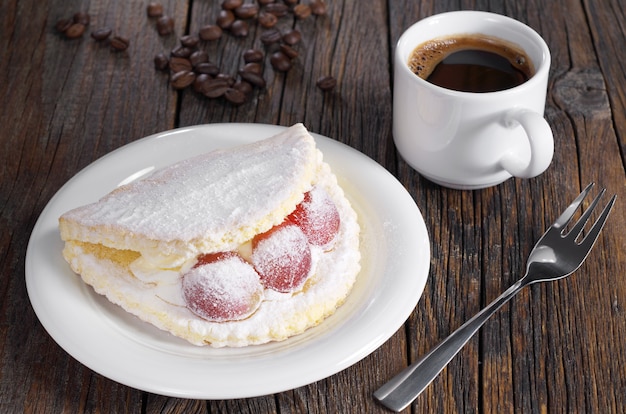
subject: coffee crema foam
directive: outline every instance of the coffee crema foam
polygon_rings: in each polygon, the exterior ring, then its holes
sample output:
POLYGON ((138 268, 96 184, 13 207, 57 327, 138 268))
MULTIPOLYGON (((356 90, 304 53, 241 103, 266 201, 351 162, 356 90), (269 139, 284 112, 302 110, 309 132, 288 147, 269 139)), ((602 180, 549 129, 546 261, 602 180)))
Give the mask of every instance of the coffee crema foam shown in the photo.
POLYGON ((518 46, 500 38, 479 34, 458 34, 432 39, 423 43, 418 45, 412 52, 409 58, 408 65, 409 69, 419 77, 426 80, 432 73, 435 69, 445 58, 453 53, 466 50, 475 50, 491 52, 499 55, 505 58, 517 69, 522 72, 529 78, 533 76, 535 72, 532 62, 527 56, 525 52, 518 46))

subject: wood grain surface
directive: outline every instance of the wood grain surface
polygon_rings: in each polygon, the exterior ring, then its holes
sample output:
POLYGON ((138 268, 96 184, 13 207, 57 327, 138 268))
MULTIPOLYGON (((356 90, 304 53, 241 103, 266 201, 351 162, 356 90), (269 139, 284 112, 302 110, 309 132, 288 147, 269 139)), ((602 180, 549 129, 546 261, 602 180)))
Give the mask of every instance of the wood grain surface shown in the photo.
MULTIPOLYGON (((617 0, 536 2, 523 0, 487 1, 327 1, 327 14, 298 20, 291 14, 277 22, 280 30, 299 29, 303 38, 291 71, 278 73, 266 62, 264 72, 267 87, 255 90, 249 101, 237 107, 219 99, 209 99, 189 89, 173 90, 166 73, 155 70, 153 60, 158 53, 170 53, 184 34, 197 34, 202 26, 216 21, 221 1, 161 1, 166 14, 175 20, 175 32, 167 37, 157 34, 156 19, 146 16, 147 1, 0 0, 0 218, 0 413, 84 412, 185 413, 387 413, 373 398, 371 393, 409 363, 419 358, 523 275, 528 254, 545 229, 589 181, 619 195, 614 211, 594 250, 578 272, 565 280, 532 286, 502 308, 405 412, 426 413, 495 412, 623 412, 626 405, 626 166, 626 17, 623 3, 617 0), (26 291, 24 264, 29 237, 39 215, 54 194, 72 176, 98 158, 123 145, 158 132, 190 125, 235 122, 287 125, 302 121, 310 130, 350 145, 384 166, 406 187, 424 215, 431 242, 431 268, 424 294, 403 328, 372 354, 335 375, 312 384, 273 395, 238 400, 204 401, 164 397, 121 385, 81 365, 54 342, 36 318, 26 291), (464 9, 491 11, 518 19, 538 31, 550 46, 552 61, 545 115, 555 136, 555 155, 549 170, 530 180, 511 179, 495 187, 474 191, 449 190, 426 181, 397 155, 392 138, 392 56, 397 39, 413 22, 436 13, 464 9), (83 38, 66 39, 55 30, 56 21, 86 11, 92 19, 83 38), (131 42, 127 51, 117 52, 88 36, 94 30, 105 26, 131 42), (326 75, 336 78, 338 87, 327 93, 316 87, 317 78, 326 75)), ((248 37, 223 36, 220 40, 200 44, 222 71, 235 76, 243 65, 242 52, 249 48, 264 48, 260 38, 264 30, 251 20, 248 37)))

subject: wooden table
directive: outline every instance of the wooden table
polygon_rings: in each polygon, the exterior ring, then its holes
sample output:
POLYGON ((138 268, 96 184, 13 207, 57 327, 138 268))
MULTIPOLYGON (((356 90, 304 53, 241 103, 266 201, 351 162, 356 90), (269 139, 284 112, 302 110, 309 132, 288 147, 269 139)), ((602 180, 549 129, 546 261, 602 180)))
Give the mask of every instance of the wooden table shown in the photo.
MULTIPOLYGON (((626 406, 626 223, 623 204, 626 199, 626 92, 624 7, 617 0, 533 2, 385 1, 352 2, 327 0, 327 14, 294 20, 293 13, 279 20, 277 28, 298 28, 303 36, 291 71, 276 73, 268 62, 264 68, 266 87, 254 90, 249 101, 237 107, 221 99, 208 99, 190 89, 174 90, 166 73, 154 70, 154 55, 171 52, 183 34, 197 34, 202 26, 214 22, 220 9, 219 1, 162 1, 165 13, 174 19, 175 32, 167 37, 157 34, 156 19, 147 17, 146 2, 5 0, 0 3, 1 190, 0 281, 0 412, 217 412, 286 413, 387 412, 373 398, 371 393, 409 363, 425 353, 521 276, 531 247, 546 228, 587 183, 593 181, 619 195, 616 207, 594 250, 578 272, 566 280, 534 286, 522 292, 490 320, 411 407, 411 412, 622 412, 626 406), (404 185, 422 211, 431 240, 431 270, 423 296, 402 329, 368 357, 337 374, 309 385, 268 396, 237 400, 205 401, 169 398, 123 386, 83 366, 57 345, 45 331, 31 307, 25 284, 24 264, 29 236, 40 213, 57 190, 79 170, 110 151, 148 135, 178 127, 219 122, 267 123, 287 126, 302 121, 311 131, 333 138, 359 150, 385 167, 404 185), (551 167, 541 176, 528 180, 512 179, 495 187, 478 191, 458 191, 439 187, 422 178, 397 156, 391 135, 392 67, 390 57, 401 32, 421 17, 468 7, 512 16, 536 29, 548 43, 553 56, 545 115, 555 135, 555 153, 551 167), (82 10, 92 18, 83 37, 69 40, 55 30, 55 23, 82 10), (128 50, 116 52, 91 38, 90 33, 105 26, 129 40, 128 50), (334 76, 338 84, 332 92, 322 92, 314 83, 322 75, 334 76)), ((199 45, 222 70, 234 76, 242 65, 242 52, 249 47, 263 48, 260 39, 264 30, 252 20, 247 37, 225 36, 199 45)))

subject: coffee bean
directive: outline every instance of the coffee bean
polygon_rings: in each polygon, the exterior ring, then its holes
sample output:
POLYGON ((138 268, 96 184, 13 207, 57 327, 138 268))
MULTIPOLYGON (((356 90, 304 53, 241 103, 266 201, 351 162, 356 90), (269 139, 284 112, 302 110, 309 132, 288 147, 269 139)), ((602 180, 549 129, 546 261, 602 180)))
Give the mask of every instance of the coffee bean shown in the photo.
POLYGON ((196 75, 195 73, 188 71, 179 71, 181 72, 176 72, 171 75, 170 82, 174 89, 183 89, 191 85, 195 81, 196 75))
POLYGON ((279 18, 287 15, 289 11, 289 7, 286 4, 282 3, 272 3, 265 6, 264 10, 269 13, 279 18))
POLYGON ((309 5, 307 4, 301 3, 297 5, 293 8, 293 10, 294 16, 299 19, 304 19, 308 18, 311 14, 311 9, 309 5))
POLYGON ((173 56, 189 58, 193 52, 194 50, 190 48, 180 45, 171 50, 171 55, 173 56))
POLYGON ((193 83, 193 88, 195 92, 202 93, 205 83, 212 79, 211 78, 210 76, 206 74, 197 74, 195 79, 193 83))
POLYGON ((217 25, 213 25, 209 24, 202 27, 199 32, 199 36, 202 40, 209 41, 215 40, 219 39, 222 35, 223 31, 221 27, 217 25))
POLYGON ((254 86, 261 88, 263 88, 266 86, 266 82, 264 78, 260 75, 252 72, 248 72, 240 70, 238 73, 242 79, 248 82, 254 86))
POLYGON ((88 26, 90 23, 90 15, 84 12, 78 12, 73 15, 73 19, 74 23, 79 23, 85 25, 83 26, 88 26))
POLYGON ((234 88, 228 88, 224 93, 224 98, 229 102, 234 105, 240 105, 246 102, 246 95, 242 92, 241 91, 234 88))
POLYGON ((60 33, 65 33, 73 23, 74 22, 70 19, 59 19, 55 25, 55 29, 60 33))
POLYGON ((169 61, 169 67, 172 72, 191 71, 192 69, 192 64, 189 59, 182 57, 172 56, 169 61))
POLYGON ((290 46, 286 44, 281 44, 280 47, 280 51, 284 53, 285 55, 291 59, 296 59, 294 58, 298 57, 299 53, 297 50, 290 46))
POLYGON ((268 45, 275 43, 280 41, 282 36, 280 31, 277 29, 273 28, 265 31, 261 34, 260 39, 263 44, 268 45))
POLYGON ((248 82, 244 80, 238 80, 233 84, 232 88, 236 89, 240 91, 246 95, 250 94, 252 91, 252 85, 248 82))
POLYGON ((125 51, 129 46, 129 39, 126 38, 121 36, 115 36, 111 39, 110 44, 113 49, 117 51, 125 51))
POLYGON ((264 56, 263 52, 257 49, 249 49, 244 52, 243 57, 245 63, 256 62, 260 62, 263 60, 264 56))
POLYGON ((246 64, 245 64, 243 68, 241 69, 242 71, 254 73, 260 75, 263 73, 263 68, 261 64, 257 62, 251 62, 246 64))
POLYGON ((191 63, 194 67, 201 63, 204 63, 209 61, 209 56, 207 52, 203 50, 198 50, 194 52, 193 52, 189 58, 189 59, 191 63))
POLYGON ((217 98, 223 95, 230 87, 227 80, 221 79, 215 78, 217 79, 211 79, 207 81, 203 84, 202 93, 206 96, 210 98, 217 98))
POLYGON ((239 7, 243 4, 243 0, 224 0, 221 5, 222 9, 229 10, 233 10, 239 7))
POLYGON ((75 39, 81 37, 84 33, 86 28, 84 24, 80 23, 73 23, 66 29, 64 33, 67 38, 71 39, 75 39))
POLYGON ((231 33, 235 36, 240 37, 244 37, 248 35, 249 31, 249 27, 247 22, 243 20, 235 20, 231 25, 229 29, 231 33))
POLYGON ((234 77, 228 74, 224 73, 218 73, 215 78, 216 79, 225 80, 227 83, 230 88, 235 82, 236 81, 234 77))
POLYGON ((277 18, 274 14, 267 12, 263 11, 259 13, 257 21, 263 27, 267 28, 271 28, 275 26, 278 20, 278 16, 277 18))
POLYGON ((173 18, 168 16, 161 16, 157 21, 156 28, 157 26, 157 31, 161 36, 165 36, 170 34, 173 33, 175 24, 173 18))
POLYGON ((279 51, 272 54, 270 58, 270 63, 274 69, 281 72, 285 72, 291 69, 292 65, 291 61, 288 56, 283 53, 284 52, 279 51))
POLYGON ((258 3, 262 6, 269 5, 267 4, 273 3, 276 1, 274 0, 258 0, 258 3))
POLYGON ((247 3, 241 5, 234 10, 235 15, 240 19, 250 19, 254 18, 258 15, 259 9, 259 5, 252 3, 247 3))
POLYGON ((154 59, 154 64, 156 69, 159 70, 164 70, 168 68, 169 66, 169 60, 167 56, 163 53, 159 53, 161 54, 156 55, 154 59))
POLYGON ((290 5, 288 6, 293 6, 297 4, 298 2, 298 0, 283 0, 285 4, 290 5))
POLYGON ((323 76, 319 78, 318 79, 316 83, 316 84, 318 88, 324 91, 328 91, 333 89, 335 88, 337 83, 336 79, 330 76, 323 76))
POLYGON ((302 37, 301 32, 295 29, 292 29, 284 34, 282 37, 283 42, 287 43, 289 45, 294 45, 300 42, 302 37))
POLYGON ((188 48, 194 48, 198 45, 199 41, 199 37, 192 35, 186 35, 182 37, 181 36, 180 42, 181 40, 181 45, 188 48))
POLYGON ((98 41, 102 41, 105 40, 111 35, 112 31, 110 28, 101 28, 91 32, 91 36, 94 40, 98 41))
POLYGON ((194 67, 195 72, 201 74, 206 74, 212 76, 216 76, 219 72, 219 67, 215 64, 211 62, 203 62, 205 63, 200 63, 194 67))
POLYGON ((235 16, 233 12, 229 10, 221 10, 218 15, 217 20, 216 18, 216 23, 220 28, 224 29, 228 29, 232 25, 235 20, 235 16))
POLYGON ((147 9, 147 15, 150 17, 159 17, 163 16, 163 7, 160 3, 152 2, 148 4, 147 9))
POLYGON ((323 0, 314 0, 310 2, 311 13, 318 16, 326 14, 327 10, 327 6, 323 0))

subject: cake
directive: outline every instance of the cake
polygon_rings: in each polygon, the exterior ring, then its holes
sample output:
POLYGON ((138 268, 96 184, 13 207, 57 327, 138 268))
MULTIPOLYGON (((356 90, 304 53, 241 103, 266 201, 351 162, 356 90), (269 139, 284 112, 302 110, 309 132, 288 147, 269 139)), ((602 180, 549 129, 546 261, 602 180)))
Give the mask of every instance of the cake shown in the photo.
POLYGON ((73 271, 96 292, 140 319, 196 345, 240 347, 287 339, 317 325, 335 312, 349 294, 360 270, 359 227, 357 216, 311 135, 302 124, 297 124, 274 136, 236 147, 201 154, 163 168, 142 179, 120 186, 96 202, 70 210, 59 218, 60 236, 65 243, 63 255, 73 271))

